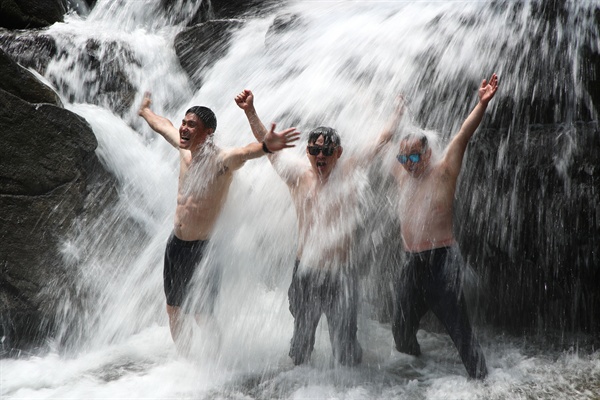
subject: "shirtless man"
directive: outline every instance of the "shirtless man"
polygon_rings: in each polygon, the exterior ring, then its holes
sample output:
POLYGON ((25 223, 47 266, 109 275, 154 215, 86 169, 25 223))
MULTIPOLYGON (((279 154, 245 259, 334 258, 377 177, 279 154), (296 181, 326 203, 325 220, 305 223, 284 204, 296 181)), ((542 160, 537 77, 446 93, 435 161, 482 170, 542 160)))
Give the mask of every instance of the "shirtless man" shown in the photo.
POLYGON ((479 101, 450 143, 439 161, 432 160, 432 152, 426 136, 408 135, 400 139, 398 162, 393 172, 401 191, 398 210, 401 224, 401 234, 406 254, 406 264, 396 283, 396 303, 394 320, 392 328, 397 351, 419 356, 421 351, 416 336, 420 320, 429 309, 441 320, 457 348, 468 373, 471 378, 483 379, 488 373, 483 353, 471 328, 461 282, 462 259, 453 234, 453 207, 456 185, 467 145, 483 117, 489 102, 494 96, 498 87, 498 78, 494 73, 489 82, 484 79, 478 91, 479 101))
MULTIPOLYGON (((352 366, 362 362, 362 349, 357 339, 357 307, 358 303, 357 272, 352 265, 351 253, 353 241, 360 217, 355 179, 350 175, 357 172, 357 166, 365 166, 373 159, 384 142, 391 138, 391 132, 384 131, 376 143, 365 148, 359 159, 350 159, 338 168, 337 164, 343 151, 337 131, 328 127, 319 127, 310 132, 306 152, 308 163, 299 161, 295 163, 284 159, 277 154, 269 154, 269 159, 276 171, 288 186, 296 210, 298 225, 298 245, 292 280, 288 293, 291 312, 294 318, 294 330, 289 354, 296 366, 308 362, 314 347, 316 329, 323 312, 327 318, 333 355, 339 364, 352 366)), ((251 91, 245 90, 234 99, 239 107, 244 110, 256 139, 260 142, 266 137, 267 131, 257 115, 254 105, 254 97, 251 91)))
POLYGON ((246 161, 293 146, 292 142, 298 140, 299 133, 292 128, 276 133, 274 123, 261 143, 252 143, 244 147, 229 149, 221 149, 215 146, 212 139, 217 123, 214 113, 206 107, 195 106, 187 110, 178 130, 168 119, 154 113, 150 108, 151 103, 150 94, 146 92, 138 113, 152 129, 161 135, 174 147, 179 150, 180 166, 177 201, 173 232, 168 241, 165 253, 163 277, 171 335, 179 351, 184 354, 188 353, 192 340, 182 327, 184 320, 183 314, 194 314, 197 323, 201 325, 212 319, 215 301, 218 293, 221 272, 215 266, 205 266, 200 279, 193 285, 202 292, 202 301, 192 305, 185 302, 192 279, 200 262, 204 255, 212 232, 226 199, 233 176, 233 172, 243 166, 246 161))

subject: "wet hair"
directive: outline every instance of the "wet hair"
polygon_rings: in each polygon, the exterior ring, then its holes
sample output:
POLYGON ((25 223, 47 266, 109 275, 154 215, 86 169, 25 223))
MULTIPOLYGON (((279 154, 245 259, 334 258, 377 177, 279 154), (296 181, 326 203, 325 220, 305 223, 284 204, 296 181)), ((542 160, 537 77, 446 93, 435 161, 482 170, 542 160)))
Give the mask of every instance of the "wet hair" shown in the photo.
POLYGON ((323 136, 325 146, 330 146, 328 145, 334 144, 335 146, 339 146, 341 142, 340 138, 336 130, 332 128, 328 127, 321 126, 316 128, 309 133, 308 142, 310 144, 316 142, 320 136, 323 136))
POLYGON ((193 106, 186 111, 186 115, 192 113, 196 115, 203 123, 206 128, 212 128, 214 132, 217 126, 217 122, 216 117, 212 110, 206 107, 202 106, 193 106))
POLYGON ((424 152, 427 150, 428 146, 428 139, 426 135, 422 133, 409 133, 401 138, 401 141, 404 141, 419 140, 421 144, 421 151, 424 152))

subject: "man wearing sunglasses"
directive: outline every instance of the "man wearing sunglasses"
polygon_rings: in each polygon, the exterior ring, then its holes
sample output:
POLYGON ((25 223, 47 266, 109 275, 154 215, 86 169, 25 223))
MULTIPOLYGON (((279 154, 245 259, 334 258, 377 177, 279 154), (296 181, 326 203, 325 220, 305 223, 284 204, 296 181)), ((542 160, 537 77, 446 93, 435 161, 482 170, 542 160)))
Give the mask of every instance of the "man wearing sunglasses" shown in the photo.
POLYGON ((174 227, 165 251, 163 278, 171 335, 179 353, 185 356, 189 353, 192 339, 189 330, 184 329, 184 315, 193 314, 199 326, 210 327, 218 333, 218 327, 213 320, 213 311, 219 288, 221 271, 210 262, 200 265, 205 256, 211 234, 227 197, 234 171, 240 169, 246 161, 293 146, 299 135, 293 128, 276 133, 274 123, 261 143, 252 143, 244 147, 220 150, 212 141, 217 122, 214 113, 207 107, 195 106, 187 110, 178 130, 167 118, 155 114, 150 108, 151 102, 150 94, 146 92, 138 113, 152 129, 161 135, 179 152, 180 168, 174 227), (201 292, 198 300, 188 299, 191 286, 201 292))
POLYGON ((494 96, 498 87, 498 78, 494 73, 489 81, 484 79, 478 91, 479 101, 461 127, 458 133, 453 137, 439 160, 432 160, 432 150, 425 135, 407 135, 401 138, 397 158, 398 163, 393 171, 400 190, 399 216, 401 225, 401 233, 405 254, 405 266, 398 274, 395 284, 395 313, 392 328, 397 351, 418 356, 421 352, 416 336, 420 320, 428 310, 432 310, 444 325, 457 348, 470 378, 483 379, 488 374, 483 352, 471 328, 461 281, 463 262, 453 234, 453 204, 456 186, 467 144, 482 120, 489 102, 494 96))
MULTIPOLYGON (((276 154, 270 154, 268 158, 277 172, 287 185, 295 207, 298 224, 298 244, 291 285, 288 291, 289 307, 294 319, 294 330, 289 353, 295 365, 307 362, 313 350, 317 326, 323 313, 327 318, 333 356, 339 364, 351 366, 360 363, 362 359, 362 349, 357 339, 358 275, 351 256, 351 252, 361 216, 358 206, 358 190, 355 186, 361 177, 351 175, 361 173, 357 166, 366 165, 375 157, 382 142, 391 139, 391 133, 382 134, 375 145, 371 146, 356 159, 345 160, 343 165, 337 165, 343 151, 338 133, 330 127, 319 127, 309 132, 306 150, 307 163, 294 163, 276 154)), ((254 109, 254 97, 251 91, 245 90, 234 99, 239 107, 244 110, 256 138, 260 143, 268 132, 254 109)))

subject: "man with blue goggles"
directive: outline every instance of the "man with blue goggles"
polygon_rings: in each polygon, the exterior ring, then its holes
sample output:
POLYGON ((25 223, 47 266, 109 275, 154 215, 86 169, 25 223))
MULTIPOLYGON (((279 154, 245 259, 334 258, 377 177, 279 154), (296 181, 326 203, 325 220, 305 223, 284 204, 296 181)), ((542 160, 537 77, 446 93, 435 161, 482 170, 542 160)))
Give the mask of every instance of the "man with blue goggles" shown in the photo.
POLYGON ((396 158, 399 163, 395 165, 393 172, 400 190, 399 219, 401 223, 400 231, 403 243, 405 266, 399 269, 394 281, 395 307, 392 329, 397 351, 417 356, 422 353, 416 335, 421 319, 429 309, 442 321, 459 352, 461 359, 471 378, 482 379, 488 374, 483 352, 473 332, 469 319, 461 278, 464 264, 453 234, 453 204, 457 182, 467 145, 483 118, 489 102, 494 96, 498 86, 498 78, 494 73, 489 82, 484 79, 478 91, 479 101, 462 125, 459 132, 453 137, 439 160, 433 159, 427 136, 411 134, 402 137, 396 158))

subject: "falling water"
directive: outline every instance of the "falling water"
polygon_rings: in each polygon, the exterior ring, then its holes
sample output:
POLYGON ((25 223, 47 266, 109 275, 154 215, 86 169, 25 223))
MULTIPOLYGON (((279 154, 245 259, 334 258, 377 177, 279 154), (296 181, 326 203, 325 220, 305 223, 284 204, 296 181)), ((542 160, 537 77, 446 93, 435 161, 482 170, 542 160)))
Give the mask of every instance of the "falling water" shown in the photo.
MULTIPOLYGON (((294 368, 287 355, 293 322, 288 310, 287 291, 295 256, 297 223, 289 192, 266 159, 251 160, 237 173, 211 244, 210 260, 223 268, 223 280, 216 315, 223 333, 221 351, 215 352, 208 337, 198 331, 192 360, 177 357, 169 335, 162 288, 162 255, 173 221, 178 169, 177 153, 136 115, 144 91, 152 91, 153 110, 177 123, 189 105, 202 104, 214 110, 219 122, 214 142, 221 147, 241 146, 254 141, 244 115, 232 99, 245 87, 254 91, 257 111, 265 123, 276 121, 279 128, 295 126, 305 134, 318 125, 334 126, 342 136, 343 160, 361 156, 362 147, 375 140, 393 110, 394 99, 401 93, 410 104, 402 129, 426 128, 438 133, 439 144, 443 144, 475 105, 477 85, 495 71, 501 78, 501 89, 486 113, 506 134, 487 169, 500 172, 512 135, 531 135, 527 124, 541 122, 541 113, 523 106, 533 99, 542 103, 551 97, 576 106, 553 109, 551 122, 572 124, 582 119, 598 119, 578 65, 563 65, 548 87, 526 75, 537 71, 526 58, 533 47, 546 45, 529 41, 528 32, 544 32, 548 26, 532 27, 528 19, 539 6, 537 0, 507 4, 490 0, 389 2, 309 1, 289 2, 266 16, 250 16, 234 36, 228 52, 203 74, 203 86, 197 91, 177 61, 172 40, 202 6, 201 2, 179 2, 167 12, 158 0, 100 1, 84 20, 75 14, 48 29, 62 51, 49 65, 45 76, 56 88, 68 108, 88 120, 98 140, 97 156, 118 181, 117 202, 93 220, 79 221, 63 244, 64 262, 75 282, 64 290, 64 303, 58 312, 63 328, 42 353, 25 358, 0 361, 3 398, 14 398, 482 398, 592 398, 600 396, 600 355, 594 349, 556 348, 478 327, 491 374, 486 383, 468 381, 455 349, 444 330, 424 329, 418 335, 424 355, 418 359, 395 352, 389 322, 380 317, 379 274, 394 263, 398 238, 393 212, 394 193, 385 174, 394 157, 387 151, 370 171, 359 171, 354 180, 370 179, 346 222, 361 221, 354 256, 364 273, 358 337, 366 353, 362 365, 353 369, 333 366, 325 319, 320 324, 311 364, 294 368), (269 30, 277 15, 292 21, 284 31, 269 30), (559 92, 560 81, 572 79, 571 92, 559 92)), ((570 16, 577 16, 577 25, 567 21, 555 31, 557 47, 544 49, 547 64, 566 59, 575 63, 584 45, 598 47, 598 32, 592 28, 593 4, 585 2, 566 2, 570 16), (558 58, 563 50, 572 55, 558 58)), ((481 216, 492 213, 486 193, 472 193, 461 216, 475 221, 472 226, 499 230, 498 237, 510 236, 493 222, 486 226, 481 216)), ((519 225, 519 204, 504 204, 512 224, 519 225)), ((305 161, 302 144, 283 155, 305 161)), ((459 190, 467 191, 471 172, 464 174, 459 190)), ((568 154, 560 154, 555 167, 560 170, 568 154)), ((497 245, 514 242, 498 240, 497 245)))

